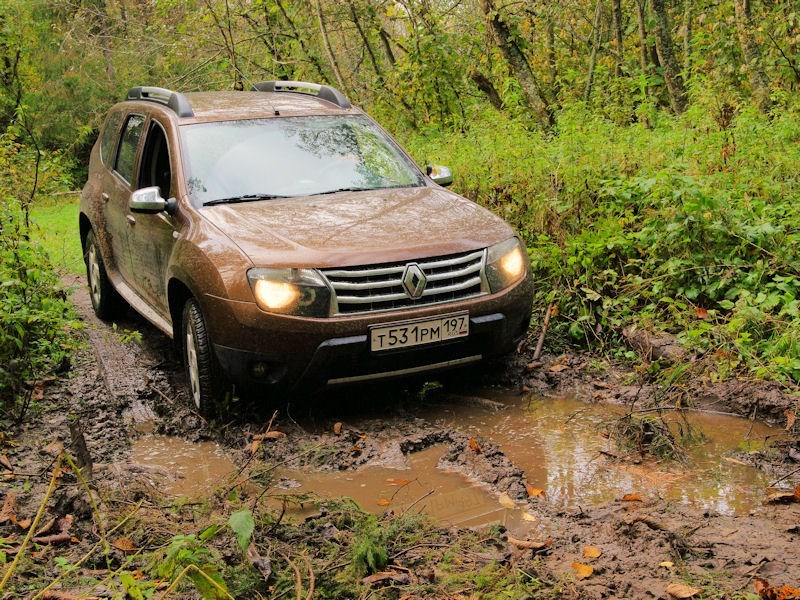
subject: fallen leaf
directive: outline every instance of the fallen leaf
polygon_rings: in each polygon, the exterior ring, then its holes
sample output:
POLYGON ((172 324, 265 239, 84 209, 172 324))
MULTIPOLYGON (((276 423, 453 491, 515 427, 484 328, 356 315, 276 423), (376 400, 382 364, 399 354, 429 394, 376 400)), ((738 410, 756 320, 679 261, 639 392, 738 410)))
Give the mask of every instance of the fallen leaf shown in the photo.
POLYGON ((695 307, 695 314, 697 318, 702 319, 707 319, 709 318, 709 314, 707 310, 707 309, 697 306, 699 307, 695 307))
POLYGON ((800 496, 796 495, 796 490, 791 492, 776 492, 768 495, 765 504, 787 504, 791 503, 800 502, 800 496))
POLYGON ((35 532, 35 536, 40 536, 44 535, 48 533, 55 528, 56 523, 57 519, 54 517, 47 522, 39 528, 39 530, 35 532))
POLYGON ((10 490, 6 495, 2 509, 0 509, 0 524, 7 522, 16 523, 16 496, 10 490))
POLYGON ((583 554, 584 558, 591 559, 597 558, 601 556, 603 552, 599 548, 592 546, 586 546, 583 550, 583 554))
POLYGON ((379 572, 363 578, 362 583, 369 585, 375 585, 387 581, 391 581, 403 585, 408 584, 409 580, 409 576, 407 573, 387 572, 379 572))
POLYGON ((522 520, 530 522, 534 522, 538 520, 537 516, 529 512, 523 510, 522 515, 522 520))
POLYGON ((116 540, 111 542, 112 546, 116 547, 117 549, 121 550, 126 553, 130 553, 136 551, 136 546, 133 541, 125 537, 121 537, 116 540))
POLYGON ((51 535, 34 537, 32 538, 35 543, 42 544, 51 544, 53 545, 70 543, 73 539, 69 533, 59 533, 51 535))
POLYGON ((527 364, 526 368, 529 372, 540 367, 544 366, 545 363, 544 363, 540 361, 534 361, 527 364))
POLYGON ((26 530, 30 527, 32 523, 32 519, 30 518, 24 518, 26 519, 18 520, 17 519, 16 524, 21 530, 26 530))
POLYGON ((279 439, 286 438, 287 434, 283 432, 279 431, 270 431, 262 434, 262 439, 279 439))
POLYGON ((625 494, 621 499, 622 502, 643 502, 643 500, 639 494, 625 494))
POLYGON ((11 472, 15 471, 14 470, 13 466, 5 455, 0 455, 0 466, 4 467, 6 469, 11 472))
POLYGON ((333 427, 333 431, 335 435, 340 435, 342 430, 343 424, 340 422, 336 422, 333 427))
POLYGON ((376 504, 380 506, 387 506, 390 504, 390 500, 386 499, 381 499, 377 501, 376 504))
POLYGON ((42 450, 46 453, 52 456, 57 456, 63 451, 64 447, 62 443, 58 440, 54 440, 45 446, 42 450))
POLYGON ((784 586, 780 588, 775 588, 770 585, 767 580, 760 578, 754 578, 753 581, 755 589, 759 596, 760 600, 788 600, 796 598, 800 598, 800 589, 795 588, 788 586, 784 586))
POLYGON ((260 571, 265 582, 267 581, 272 573, 271 559, 268 557, 264 557, 260 555, 253 541, 251 540, 246 553, 247 558, 254 567, 260 571))
POLYGON ((787 423, 784 430, 788 431, 791 430, 795 423, 796 419, 796 415, 795 410, 791 409, 787 409, 784 411, 787 418, 787 423))
POLYGON ((63 591, 49 590, 38 596, 43 600, 100 600, 95 596, 88 596, 84 594, 78 595, 63 591))
POLYGON ((575 572, 576 579, 584 579, 590 577, 593 573, 593 567, 589 565, 581 564, 583 563, 573 562, 572 567, 575 572))
POLYGON ((261 440, 259 439, 254 439, 250 444, 248 448, 248 450, 250 454, 254 454, 258 452, 258 451, 261 446, 261 440))
POLYGON ((528 484, 526 484, 526 490, 529 498, 546 498, 546 493, 544 489, 535 487, 528 484))
POLYGON ((800 484, 799 484, 795 487, 794 494, 799 500, 800 498, 800 484))
POLYGON ((561 364, 557 364, 552 366, 548 368, 548 371, 556 373, 571 369, 568 365, 561 364))
POLYGON ((509 494, 505 492, 500 495, 499 500, 500 505, 508 509, 512 509, 516 508, 516 504, 512 498, 508 495, 509 494))
POLYGON ((659 562, 659 566, 671 569, 674 567, 674 563, 671 561, 664 561, 660 563, 659 562))
POLYGON ((387 478, 386 483, 392 486, 401 486, 409 484, 411 480, 399 478, 387 478))
POLYGON ((469 440, 469 446, 471 450, 477 454, 481 454, 481 448, 480 446, 475 439, 471 437, 469 440))
POLYGON ((523 540, 519 540, 509 535, 507 538, 507 542, 519 548, 525 549, 540 550, 548 548, 552 545, 552 540, 548 540, 544 542, 539 542, 523 540))
POLYGON ((671 584, 666 587, 666 592, 671 598, 682 599, 692 598, 701 592, 701 590, 684 584, 671 584))

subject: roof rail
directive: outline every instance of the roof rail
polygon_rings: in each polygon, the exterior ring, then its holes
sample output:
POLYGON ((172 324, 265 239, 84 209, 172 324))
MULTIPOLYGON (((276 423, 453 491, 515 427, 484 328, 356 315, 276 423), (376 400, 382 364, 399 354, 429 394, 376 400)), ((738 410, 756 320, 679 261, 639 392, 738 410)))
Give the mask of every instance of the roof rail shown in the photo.
POLYGON ((154 102, 165 105, 174 111, 180 117, 193 117, 194 113, 188 100, 183 94, 159 87, 145 86, 137 86, 130 89, 127 93, 126 100, 138 100, 154 102))
POLYGON ((314 95, 319 98, 333 103, 343 109, 348 109, 353 107, 344 94, 336 88, 326 85, 322 85, 314 83, 295 81, 266 81, 252 84, 252 91, 271 92, 293 92, 314 95))

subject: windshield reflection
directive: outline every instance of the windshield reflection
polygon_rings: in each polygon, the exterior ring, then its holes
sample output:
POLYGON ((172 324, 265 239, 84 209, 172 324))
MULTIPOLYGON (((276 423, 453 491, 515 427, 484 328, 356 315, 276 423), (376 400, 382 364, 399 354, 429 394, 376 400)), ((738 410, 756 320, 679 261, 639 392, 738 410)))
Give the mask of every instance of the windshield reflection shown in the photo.
POLYGON ((367 190, 424 185, 424 181, 418 169, 377 126, 364 116, 310 116, 286 118, 233 121, 186 125, 181 127, 186 164, 188 190, 193 199, 203 204, 332 193, 347 190, 367 190))

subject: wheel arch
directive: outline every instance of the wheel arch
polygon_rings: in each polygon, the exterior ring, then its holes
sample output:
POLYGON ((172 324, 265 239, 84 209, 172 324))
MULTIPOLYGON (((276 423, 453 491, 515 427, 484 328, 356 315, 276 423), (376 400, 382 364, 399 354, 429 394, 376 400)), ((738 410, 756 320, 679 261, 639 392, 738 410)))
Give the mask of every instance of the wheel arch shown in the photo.
POLYGON ((172 324, 173 336, 172 335, 176 350, 181 351, 183 342, 181 336, 184 305, 189 298, 197 298, 183 281, 173 277, 168 283, 167 293, 170 316, 172 324))

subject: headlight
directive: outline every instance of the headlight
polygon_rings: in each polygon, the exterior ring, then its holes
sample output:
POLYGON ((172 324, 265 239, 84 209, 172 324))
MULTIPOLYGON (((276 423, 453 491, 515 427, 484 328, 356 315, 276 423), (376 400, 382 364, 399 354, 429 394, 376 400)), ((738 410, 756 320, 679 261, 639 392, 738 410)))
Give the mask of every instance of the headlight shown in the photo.
POLYGON ((257 304, 263 311, 301 316, 322 317, 328 316, 330 307, 330 292, 322 275, 312 269, 282 268, 252 268, 247 274, 257 304))
POLYGON ((512 238, 488 248, 486 275, 491 291, 497 292, 509 286, 523 278, 527 271, 528 262, 527 255, 520 241, 516 238, 512 238))

